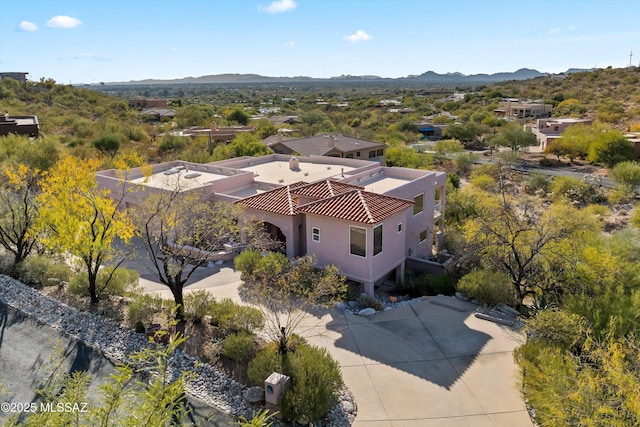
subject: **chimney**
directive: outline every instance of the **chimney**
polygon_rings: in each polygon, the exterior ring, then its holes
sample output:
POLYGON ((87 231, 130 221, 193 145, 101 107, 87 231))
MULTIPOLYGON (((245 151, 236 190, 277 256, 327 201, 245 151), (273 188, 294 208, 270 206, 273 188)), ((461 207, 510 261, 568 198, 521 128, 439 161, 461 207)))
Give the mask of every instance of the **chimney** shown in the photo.
POLYGON ((210 127, 212 132, 216 132, 217 130, 217 126, 216 122, 213 122, 212 120, 210 127))
POLYGON ((299 170, 299 160, 295 157, 291 157, 290 161, 289 162, 289 166, 290 170, 295 170, 293 171, 299 170))

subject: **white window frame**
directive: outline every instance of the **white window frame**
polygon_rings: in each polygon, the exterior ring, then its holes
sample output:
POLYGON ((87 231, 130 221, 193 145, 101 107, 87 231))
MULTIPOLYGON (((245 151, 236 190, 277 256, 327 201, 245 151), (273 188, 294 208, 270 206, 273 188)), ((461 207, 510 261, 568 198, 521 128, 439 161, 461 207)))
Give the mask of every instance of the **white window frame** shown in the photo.
POLYGON ((367 229, 362 227, 354 226, 349 226, 349 254, 353 256, 356 256, 362 258, 367 258, 367 229), (353 229, 357 229, 364 230, 364 235, 365 239, 364 244, 364 255, 357 254, 352 252, 351 234, 352 230, 353 229))
POLYGON ((414 199, 413 216, 418 215, 424 211, 424 193, 421 193, 415 196, 414 195, 413 201, 414 199), (415 199, 419 197, 422 196, 422 203, 423 204, 419 205, 420 209, 417 213, 415 210, 418 205, 418 204, 415 199))
POLYGON ((373 255, 374 257, 378 255, 383 252, 383 231, 384 233, 383 223, 381 223, 374 227, 373 228, 372 233, 373 231, 373 255), (375 237, 376 229, 377 229, 380 228, 380 251, 376 253, 376 241, 375 237))
POLYGON ((320 229, 317 227, 312 227, 312 241, 316 242, 320 242, 320 229))

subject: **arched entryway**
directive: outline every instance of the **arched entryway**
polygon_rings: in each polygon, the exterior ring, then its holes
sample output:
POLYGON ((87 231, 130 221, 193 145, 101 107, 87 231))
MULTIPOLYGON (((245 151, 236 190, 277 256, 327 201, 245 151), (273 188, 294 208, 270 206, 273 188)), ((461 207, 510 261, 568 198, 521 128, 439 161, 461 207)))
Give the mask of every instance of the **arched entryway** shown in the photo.
POLYGON ((274 240, 279 243, 277 251, 282 253, 287 254, 287 248, 286 237, 282 231, 279 227, 271 223, 267 222, 262 222, 263 226, 268 233, 270 237, 274 240))

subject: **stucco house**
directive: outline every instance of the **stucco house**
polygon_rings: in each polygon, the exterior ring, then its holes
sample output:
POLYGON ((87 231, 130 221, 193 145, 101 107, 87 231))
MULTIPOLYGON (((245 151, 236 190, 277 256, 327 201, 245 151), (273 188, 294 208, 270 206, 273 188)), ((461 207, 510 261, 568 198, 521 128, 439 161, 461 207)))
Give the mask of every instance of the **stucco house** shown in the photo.
POLYGON ((524 127, 527 128, 535 135, 542 151, 552 142, 557 139, 561 138, 561 134, 569 127, 578 124, 583 124, 588 126, 592 124, 592 120, 575 118, 548 118, 544 119, 538 119, 534 125, 524 127))
POLYGON ((39 124, 37 116, 10 116, 9 114, 0 115, 0 136, 6 136, 10 134, 25 135, 29 137, 36 138, 39 136, 39 124))
POLYGON ((299 138, 286 138, 274 139, 272 138, 265 142, 273 151, 279 154, 291 154, 305 156, 325 156, 354 159, 372 160, 384 165, 386 148, 385 144, 353 137, 347 136, 337 133, 323 133, 311 137, 299 138))
POLYGON ((498 107, 492 111, 495 116, 511 121, 518 119, 550 117, 553 106, 550 104, 544 104, 543 102, 537 101, 514 99, 508 99, 498 103, 498 107))
POLYGON ((155 165, 150 176, 144 176, 139 168, 129 171, 125 179, 121 171, 109 170, 98 172, 97 177, 99 185, 117 194, 124 188, 132 189, 124 199, 128 209, 141 204, 150 191, 168 191, 179 184, 183 191, 200 191, 207 200, 224 201, 241 205, 245 210, 244 218, 261 221, 274 237, 280 240, 288 258, 309 254, 316 256, 319 265, 336 264, 345 276, 364 285, 364 291, 373 296, 375 285, 391 277, 398 281, 403 281, 406 259, 427 260, 442 246, 446 173, 384 166, 372 161, 318 156, 307 157, 273 154, 260 157, 243 157, 206 164, 198 164, 178 161, 155 165), (136 191, 136 184, 146 188, 136 191))

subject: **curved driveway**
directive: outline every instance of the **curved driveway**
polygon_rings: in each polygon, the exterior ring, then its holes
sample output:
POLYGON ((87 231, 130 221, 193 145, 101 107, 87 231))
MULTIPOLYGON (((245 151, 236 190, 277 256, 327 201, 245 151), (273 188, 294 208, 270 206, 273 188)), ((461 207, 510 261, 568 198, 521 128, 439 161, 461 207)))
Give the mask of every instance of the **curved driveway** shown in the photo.
MULTIPOLYGON (((306 337, 311 343, 325 347, 340 364, 345 382, 355 397, 359 409, 354 427, 483 427, 487 426, 528 427, 533 426, 519 390, 519 374, 513 359, 513 350, 524 340, 519 334, 505 327, 476 318, 473 314, 476 306, 450 297, 437 296, 368 317, 362 317, 334 309, 307 315, 298 332, 306 337), (443 302, 451 307, 445 307, 433 302, 443 302)), ((187 290, 207 289, 217 298, 231 298, 238 302, 242 302, 237 290, 240 281, 239 274, 233 271, 229 262, 219 267, 205 270, 197 282, 188 286, 187 290)), ((143 289, 171 298, 168 290, 160 285, 141 278, 143 289)))

